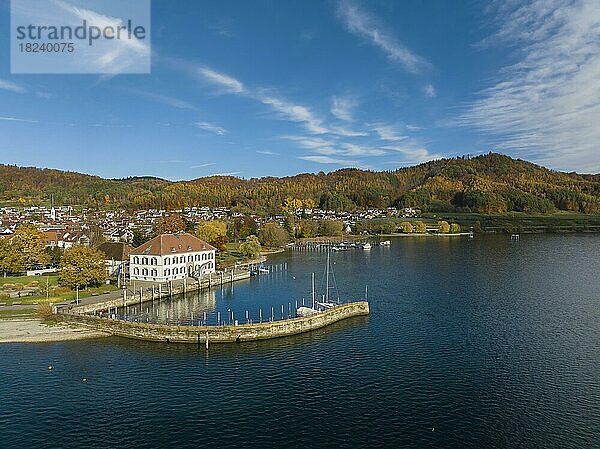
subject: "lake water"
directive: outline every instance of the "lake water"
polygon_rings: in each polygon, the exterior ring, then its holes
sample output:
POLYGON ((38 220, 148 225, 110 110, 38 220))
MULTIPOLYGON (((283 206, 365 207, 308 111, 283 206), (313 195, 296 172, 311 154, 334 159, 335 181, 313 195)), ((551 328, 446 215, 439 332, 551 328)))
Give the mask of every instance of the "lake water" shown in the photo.
MULTIPOLYGON (((516 243, 506 236, 474 238, 394 238, 391 247, 331 253, 340 299, 362 299, 367 283, 372 314, 300 336, 263 342, 211 347, 208 352, 198 346, 140 342, 114 338, 62 343, 0 345, 0 448, 41 447, 133 447, 391 447, 450 447, 600 448, 600 235, 524 236, 516 243)), ((230 310, 238 320, 257 319, 260 308, 264 315, 288 313, 288 303, 310 299, 310 272, 317 272, 317 288, 322 282, 325 253, 301 252, 272 255, 267 265, 280 266, 281 270, 208 293, 175 300, 147 311, 142 304, 142 315, 179 320, 215 319, 219 311, 225 321, 230 310)))

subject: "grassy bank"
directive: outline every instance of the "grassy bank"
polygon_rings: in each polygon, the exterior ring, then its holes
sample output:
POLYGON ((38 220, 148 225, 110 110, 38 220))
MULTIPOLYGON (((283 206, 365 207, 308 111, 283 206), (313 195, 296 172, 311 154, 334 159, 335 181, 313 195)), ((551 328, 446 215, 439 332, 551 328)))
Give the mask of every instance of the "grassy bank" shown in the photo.
POLYGON ((0 320, 3 319, 27 318, 36 318, 36 310, 33 306, 32 308, 24 308, 16 310, 4 310, 0 309, 0 320))
POLYGON ((399 224, 405 221, 413 224, 417 221, 423 221, 428 227, 436 226, 438 221, 442 220, 452 223, 458 223, 464 232, 472 229, 476 232, 504 233, 523 232, 600 232, 600 215, 585 214, 570 212, 558 212, 551 214, 530 214, 514 212, 498 215, 490 215, 474 213, 440 213, 423 213, 421 217, 401 218, 382 218, 362 221, 360 229, 375 235, 398 233, 399 224))
MULTIPOLYGON (((63 287, 58 284, 58 276, 55 275, 51 276, 9 276, 0 278, 0 303, 10 306, 17 302, 21 305, 34 305, 46 302, 57 302, 75 299, 77 295, 76 291, 63 287)), ((83 298, 91 296, 101 295, 105 292, 115 291, 117 287, 113 285, 101 285, 97 287, 89 287, 79 291, 79 298, 83 298)))
POLYGON ((442 219, 459 223, 464 229, 479 228, 484 231, 497 232, 575 232, 582 232, 600 227, 600 215, 583 214, 570 212, 559 212, 551 214, 531 214, 512 212, 507 214, 497 215, 490 215, 471 213, 424 214, 424 218, 433 220, 442 219))

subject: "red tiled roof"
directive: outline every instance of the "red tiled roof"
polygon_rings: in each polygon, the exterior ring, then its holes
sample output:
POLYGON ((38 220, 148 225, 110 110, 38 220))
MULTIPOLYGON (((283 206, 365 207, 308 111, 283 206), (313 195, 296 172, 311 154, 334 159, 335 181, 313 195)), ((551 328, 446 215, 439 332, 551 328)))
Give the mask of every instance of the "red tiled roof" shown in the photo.
POLYGON ((137 255, 160 255, 177 254, 191 252, 216 250, 216 248, 188 233, 180 233, 176 234, 162 234, 152 239, 133 250, 130 254, 137 255))

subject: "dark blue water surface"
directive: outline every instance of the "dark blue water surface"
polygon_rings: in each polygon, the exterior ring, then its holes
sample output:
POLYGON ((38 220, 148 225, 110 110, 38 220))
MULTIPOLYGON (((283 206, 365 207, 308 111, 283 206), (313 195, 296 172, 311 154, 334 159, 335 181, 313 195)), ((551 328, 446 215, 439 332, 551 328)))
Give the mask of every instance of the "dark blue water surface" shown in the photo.
MULTIPOLYGON (((115 338, 60 343, 0 345, 0 448, 85 447, 95 448, 138 447, 445 447, 600 448, 600 236, 522 236, 518 243, 506 237, 456 238, 396 238, 390 246, 331 254, 341 300, 363 298, 365 284, 369 284, 370 317, 349 320, 310 334, 264 342, 214 346, 207 351, 194 345, 138 342, 115 338)), ((183 321, 206 314, 215 319, 217 311, 231 311, 244 322, 246 309, 254 320, 260 307, 269 316, 271 306, 281 314, 281 306, 310 298, 310 272, 317 271, 317 285, 321 284, 325 253, 285 253, 271 257, 269 264, 283 269, 239 284, 197 295, 127 311, 140 317, 157 315, 183 321)))

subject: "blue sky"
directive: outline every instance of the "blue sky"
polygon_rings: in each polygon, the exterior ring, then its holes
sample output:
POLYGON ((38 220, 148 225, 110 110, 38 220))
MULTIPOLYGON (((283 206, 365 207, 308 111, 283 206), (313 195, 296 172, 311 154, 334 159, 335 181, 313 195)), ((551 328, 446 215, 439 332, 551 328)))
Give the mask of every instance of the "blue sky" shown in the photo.
POLYGON ((551 0, 524 2, 424 1, 230 1, 152 0, 152 72, 148 75, 10 75, 9 2, 0 0, 0 162, 71 170, 111 177, 150 175, 176 180, 228 173, 247 178, 335 170, 342 167, 388 170, 441 157, 498 151, 561 170, 600 173, 600 39, 600 3, 594 0, 551 0))

